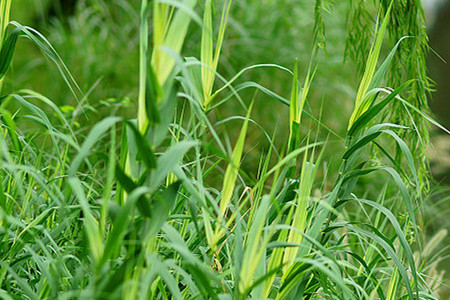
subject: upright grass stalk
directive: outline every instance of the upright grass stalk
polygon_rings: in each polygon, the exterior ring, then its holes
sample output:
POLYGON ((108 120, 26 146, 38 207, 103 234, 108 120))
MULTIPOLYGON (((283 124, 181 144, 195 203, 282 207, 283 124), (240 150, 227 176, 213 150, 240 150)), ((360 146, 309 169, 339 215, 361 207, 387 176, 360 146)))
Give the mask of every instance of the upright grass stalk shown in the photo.
POLYGON ((2 0, 0 3, 0 8, 1 16, 0 23, 0 27, 2 31, 0 34, 0 38, 2 41, 5 35, 5 31, 8 24, 9 24, 10 12, 12 1, 13 0, 2 0))
POLYGON ((212 92, 223 42, 232 0, 226 0, 223 7, 221 20, 216 45, 214 51, 214 40, 213 13, 212 0, 206 0, 205 3, 202 32, 201 49, 201 61, 202 65, 201 70, 203 93, 203 101, 202 105, 204 109, 207 109, 213 99, 212 92))
MULTIPOLYGON (((311 192, 315 175, 317 171, 317 165, 308 160, 308 151, 305 151, 299 182, 298 190, 292 206, 289 210, 284 223, 292 229, 283 229, 279 234, 277 241, 281 243, 287 243, 293 245, 300 245, 307 225, 307 210, 309 205, 311 192)), ((300 144, 300 126, 301 118, 314 73, 311 73, 311 67, 309 67, 301 93, 299 92, 298 81, 298 61, 296 60, 293 73, 293 79, 290 100, 290 130, 288 142, 288 148, 290 152, 296 150, 300 144)), ((284 249, 280 247, 275 249, 270 257, 268 268, 269 272, 281 267, 285 276, 297 256, 298 250, 298 246, 295 246, 284 249)), ((275 274, 266 278, 264 292, 264 297, 268 297, 272 287, 275 274)), ((290 163, 288 175, 292 177, 294 174, 296 166, 296 159, 293 159, 290 163)), ((314 158, 314 150, 310 157, 312 161, 314 158)))
POLYGON ((292 90, 291 89, 290 104, 289 106, 290 110, 290 121, 288 147, 289 151, 292 151, 298 147, 300 142, 299 137, 299 127, 301 122, 301 118, 304 111, 304 106, 306 102, 309 92, 311 85, 312 80, 314 77, 317 68, 313 71, 310 64, 307 72, 303 87, 299 90, 298 81, 298 61, 296 58, 293 75, 292 90))
MULTIPOLYGON (((288 147, 288 151, 291 152, 299 147, 300 143, 300 127, 301 119, 303 112, 304 108, 310 88, 311 82, 314 76, 315 72, 311 72, 311 65, 309 66, 307 74, 305 79, 304 84, 301 90, 299 89, 298 80, 298 61, 296 58, 293 74, 293 79, 291 91, 290 102, 289 107, 290 111, 289 132, 288 147)), ((296 162, 292 160, 290 171, 288 175, 292 176, 295 171, 296 162)))
POLYGON ((301 102, 299 98, 300 97, 298 81, 298 60, 296 58, 293 73, 293 77, 291 94, 290 99, 290 104, 289 108, 290 112, 289 116, 290 116, 289 136, 288 145, 288 150, 291 151, 298 147, 299 143, 299 129, 303 107, 304 103, 301 102))
MULTIPOLYGON (((137 124, 139 132, 144 136, 149 126, 149 122, 157 123, 159 120, 155 116, 159 115, 160 103, 164 97, 162 88, 172 72, 175 65, 175 60, 173 55, 179 55, 191 20, 194 14, 192 10, 197 2, 193 0, 185 0, 179 9, 168 4, 157 1, 153 1, 153 6, 149 5, 148 0, 142 0, 140 14, 139 78, 138 108, 137 117, 137 124), (150 63, 148 59, 150 55, 148 43, 149 37, 149 33, 148 29, 149 25, 150 13, 153 9, 153 48, 150 63)), ((132 169, 132 164, 128 148, 124 168, 125 174, 134 176, 132 169)))
MULTIPOLYGON (((301 245, 303 234, 307 226, 307 210, 309 206, 311 194, 318 163, 315 164, 307 160, 307 151, 304 156, 304 157, 297 194, 291 210, 294 212, 288 214, 293 216, 291 221, 288 219, 291 223, 286 223, 291 226, 286 242, 295 245, 301 245)), ((296 247, 290 247, 286 249, 283 258, 283 273, 287 274, 289 269, 292 265, 297 256, 299 249, 296 247)), ((314 150, 311 156, 313 159, 314 150)))
POLYGON ((154 0, 152 6, 148 5, 148 0, 142 0, 141 7, 140 46, 140 65, 138 109, 138 128, 142 134, 147 130, 149 121, 147 116, 153 113, 149 109, 156 109, 163 96, 159 89, 164 86, 169 76, 172 72, 175 66, 175 60, 173 55, 179 55, 184 42, 191 19, 196 14, 192 11, 196 4, 196 0, 184 0, 178 9, 174 6, 154 0), (151 54, 151 66, 149 66, 147 57, 149 56, 148 41, 148 34, 149 18, 151 7, 153 10, 153 47, 151 54), (146 90, 149 84, 154 84, 153 88, 157 90, 156 97, 147 94, 146 90), (154 102, 151 105, 147 102, 154 102), (150 71, 152 76, 149 76, 150 71))
POLYGON ((385 34, 389 19, 391 9, 394 1, 391 1, 391 4, 388 9, 377 33, 376 39, 372 46, 369 54, 367 60, 365 70, 358 89, 355 102, 355 106, 352 114, 349 121, 348 130, 352 126, 356 119, 357 119, 367 110, 371 103, 371 100, 373 100, 373 94, 368 93, 371 89, 377 87, 381 82, 382 76, 374 76, 379 58, 380 53, 385 34))
POLYGON ((242 300, 246 296, 246 292, 253 282, 256 274, 256 272, 261 265, 265 266, 265 261, 264 257, 267 245, 272 238, 274 226, 271 226, 270 230, 265 230, 264 227, 267 222, 266 218, 269 211, 270 205, 269 207, 270 200, 268 196, 264 196, 260 203, 260 204, 257 208, 254 219, 252 219, 248 229, 248 234, 245 240, 245 250, 239 278, 240 278, 239 285, 239 290, 242 296, 242 300))
POLYGON ((141 6, 140 19, 140 27, 139 50, 139 80, 138 103, 138 112, 137 119, 139 131, 143 134, 148 126, 148 122, 146 108, 146 91, 147 83, 148 61, 148 29, 149 23, 148 10, 148 0, 142 0, 141 6))
MULTIPOLYGON (((12 0, 1 0, 0 5, 0 40, 2 51, 3 49, 3 45, 5 45, 7 34, 7 27, 9 23, 12 0)), ((0 78, 0 95, 2 90, 4 82, 4 78, 0 78)), ((4 56, 5 52, 3 52, 4 56)))
MULTIPOLYGON (((237 177, 240 169, 241 159, 243 153, 250 115, 253 104, 249 108, 247 115, 232 153, 230 161, 225 172, 222 188, 222 191, 218 205, 219 209, 217 219, 217 223, 213 234, 208 234, 213 237, 209 242, 212 249, 215 250, 217 246, 217 242, 222 238, 227 229, 223 228, 228 224, 230 220, 225 220, 226 214, 229 208, 236 184, 237 177)), ((211 228, 211 225, 207 224, 207 228, 211 228)))
POLYGON ((192 11, 197 1, 193 0, 183 0, 183 6, 176 10, 174 6, 154 1, 153 4, 154 15, 153 22, 153 48, 151 61, 154 72, 160 86, 164 85, 169 76, 172 72, 175 65, 175 61, 171 53, 168 53, 167 49, 171 49, 175 54, 179 54, 183 45, 191 19, 196 14, 192 11))
MULTIPOLYGON (((414 160, 418 163, 419 181, 424 189, 429 187, 429 165, 426 152, 429 142, 428 123, 423 117, 421 113, 429 114, 428 98, 433 84, 429 77, 426 63, 429 51, 425 13, 421 1, 415 0, 381 1, 374 1, 380 4, 381 13, 389 12, 390 21, 387 28, 387 39, 392 45, 405 37, 409 37, 398 48, 389 67, 389 71, 385 77, 392 86, 399 86, 407 80, 416 79, 409 88, 400 94, 407 104, 411 105, 418 109, 420 113, 409 109, 403 102, 395 101, 390 105, 391 109, 383 113, 383 120, 393 120, 400 125, 411 127, 415 130, 416 134, 410 134, 406 131, 399 136, 405 140, 412 149, 414 160)), ((358 65, 358 69, 363 72, 366 67, 366 53, 372 34, 372 27, 367 25, 372 23, 371 5, 366 1, 354 1, 348 12, 349 36, 346 42, 346 52, 358 65)))

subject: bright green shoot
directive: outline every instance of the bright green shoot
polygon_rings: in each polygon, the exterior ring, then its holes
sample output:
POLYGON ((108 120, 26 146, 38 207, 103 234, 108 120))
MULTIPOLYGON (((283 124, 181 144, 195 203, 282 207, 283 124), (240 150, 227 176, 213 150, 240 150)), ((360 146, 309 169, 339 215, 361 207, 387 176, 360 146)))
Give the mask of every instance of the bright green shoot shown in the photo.
POLYGON ((0 14, 1 12, 0 19, 0 30, 1 28, 0 36, 0 40, 2 40, 2 42, 5 35, 5 31, 7 26, 9 22, 11 5, 12 4, 12 0, 2 0, 0 3, 0 14))
POLYGON ((147 0, 143 0, 141 6, 140 46, 140 64, 139 87, 138 110, 138 122, 140 131, 145 132, 148 126, 147 109, 147 105, 146 101, 152 101, 157 104, 162 100, 162 95, 158 95, 156 99, 146 99, 152 96, 146 94, 148 80, 153 80, 157 86, 156 88, 163 87, 173 70, 176 63, 173 55, 179 55, 183 46, 186 35, 192 18, 196 14, 192 11, 196 4, 196 0, 186 0, 181 3, 179 8, 159 1, 153 1, 153 48, 150 66, 147 58, 148 54, 148 33, 150 6, 147 0), (149 72, 153 73, 151 77, 156 78, 149 78, 149 72))
POLYGON ((223 8, 221 21, 215 49, 214 48, 214 41, 213 34, 214 36, 213 17, 213 7, 212 0, 205 0, 205 7, 203 19, 202 37, 201 46, 201 59, 202 65, 201 72, 203 87, 203 108, 207 108, 213 99, 212 92, 218 65, 220 55, 225 34, 225 30, 227 25, 229 12, 232 2, 232 0, 225 1, 223 8))
POLYGON ((147 14, 148 8, 148 0, 142 0, 141 6, 140 25, 140 29, 139 62, 139 83, 138 106, 138 125, 140 132, 145 132, 148 125, 148 122, 146 110, 146 88, 147 80, 148 64, 147 60, 148 42, 148 18, 147 14))
POLYGON ((193 0, 184 0, 182 8, 176 9, 172 6, 162 3, 158 1, 154 1, 153 8, 154 12, 153 21, 153 49, 151 62, 157 79, 160 86, 164 85, 169 76, 172 72, 175 65, 175 61, 171 54, 169 54, 166 48, 171 49, 175 54, 179 54, 182 48, 192 16, 193 12, 192 10, 196 4, 197 1, 193 0))
POLYGON ((383 21, 377 33, 376 40, 375 40, 368 57, 364 73, 359 86, 355 102, 355 107, 353 112, 350 118, 348 128, 350 128, 357 119, 367 110, 370 105, 371 95, 369 94, 371 85, 374 78, 375 72, 379 58, 380 53, 382 45, 389 19, 390 12, 392 7, 392 2, 387 11, 383 21))
MULTIPOLYGON (((288 235, 287 242, 296 245, 300 245, 302 241, 304 232, 307 225, 307 211, 310 203, 310 199, 315 176, 318 168, 318 163, 315 164, 310 161, 307 161, 307 153, 305 153, 302 170, 301 173, 299 186, 292 210, 293 210, 292 216, 292 220, 290 224, 291 228, 288 235)), ((283 272, 285 275, 298 255, 298 247, 288 247, 285 251, 283 259, 283 272)))
POLYGON ((293 76, 292 89, 290 99, 290 132, 289 136, 288 147, 289 151, 293 151, 295 149, 299 146, 299 128, 304 107, 307 99, 311 84, 313 78, 317 69, 317 67, 312 73, 311 68, 311 64, 308 70, 304 83, 303 88, 299 92, 298 77, 298 60, 296 60, 294 68, 293 76))
MULTIPOLYGON (((12 1, 13 0, 1 0, 0 5, 0 41, 3 51, 3 46, 5 42, 7 34, 7 27, 9 23, 10 16, 10 12, 12 1)), ((4 79, 2 77, 0 80, 0 92, 2 89, 4 79)))
POLYGON ((298 59, 296 59, 294 67, 293 75, 292 88, 290 99, 290 133, 289 137, 288 148, 291 152, 297 145, 298 138, 296 138, 300 123, 301 117, 301 112, 303 105, 299 106, 299 96, 298 73, 298 59))
POLYGON ((230 163, 229 163, 225 172, 222 188, 222 192, 219 203, 219 211, 218 222, 215 230, 213 239, 210 243, 211 248, 215 250, 216 244, 223 235, 225 231, 224 227, 228 223, 225 219, 226 214, 231 202, 232 197, 234 192, 238 175, 240 169, 241 159, 243 152, 245 144, 245 139, 247 132, 248 124, 250 116, 251 111, 253 104, 249 108, 246 118, 242 127, 237 141, 233 150, 230 163))

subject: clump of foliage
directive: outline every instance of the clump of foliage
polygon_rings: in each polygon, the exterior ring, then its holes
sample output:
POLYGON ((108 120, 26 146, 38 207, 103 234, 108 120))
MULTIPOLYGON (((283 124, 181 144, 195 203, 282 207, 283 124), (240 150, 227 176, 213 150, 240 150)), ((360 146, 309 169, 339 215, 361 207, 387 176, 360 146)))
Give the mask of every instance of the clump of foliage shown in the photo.
MULTIPOLYGON (((12 0, 1 0, 1 29, 0 74, 2 81, 11 64, 16 42, 22 36, 31 40, 55 63, 78 104, 74 108, 61 107, 37 92, 25 90, 2 94, 0 138, 0 295, 7 299, 247 299, 438 299, 440 280, 436 267, 439 244, 447 232, 441 231, 431 239, 424 235, 422 214, 426 199, 427 164, 423 152, 427 142, 427 124, 431 123, 447 131, 428 116, 426 95, 428 84, 423 57, 426 45, 419 1, 375 1, 376 22, 362 0, 349 7, 350 20, 349 53, 359 64, 361 72, 352 114, 345 119, 346 135, 337 134, 320 115, 316 116, 308 108, 314 80, 321 74, 317 59, 327 48, 323 13, 334 5, 328 1, 316 1, 314 8, 316 19, 309 65, 303 73, 296 60, 292 71, 279 65, 263 64, 248 66, 228 80, 218 72, 235 0, 216 2, 209 0, 153 1, 142 0, 139 15, 139 56, 137 80, 136 119, 127 119, 118 112, 123 103, 103 101, 111 115, 86 128, 78 122, 87 113, 86 97, 53 47, 38 31, 8 20, 12 0), (251 118, 259 104, 250 89, 264 94, 280 108, 289 111, 287 139, 278 147, 274 136, 251 118), (257 72, 264 68, 286 72, 292 79, 289 93, 276 93, 252 81, 236 84, 246 71, 257 72), (270 146, 260 154, 257 171, 245 167, 246 154, 250 151, 249 135, 258 131, 270 146), (191 58, 181 55, 191 25, 201 28, 199 53, 191 58), (236 102, 246 115, 217 119, 218 113, 229 102, 236 102), (340 144, 339 161, 328 159, 327 148, 340 144), (395 42, 386 54, 382 50, 386 35, 395 42), (400 14, 406 8, 415 20, 404 20, 400 14), (413 40, 415 49, 403 47, 404 40, 413 40), (240 127, 236 136, 232 137, 231 123, 240 127), (334 139, 322 139, 323 131, 334 139), (397 63, 407 66, 399 69, 397 63)), ((293 4, 286 0, 277 5, 293 4)))

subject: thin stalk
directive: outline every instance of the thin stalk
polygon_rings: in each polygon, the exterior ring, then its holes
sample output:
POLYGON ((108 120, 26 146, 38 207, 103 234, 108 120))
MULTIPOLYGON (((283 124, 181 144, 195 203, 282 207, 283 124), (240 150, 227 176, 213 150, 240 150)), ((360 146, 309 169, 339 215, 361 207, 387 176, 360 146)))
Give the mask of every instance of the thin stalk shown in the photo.
MULTIPOLYGON (((6 37, 6 32, 10 19, 10 13, 12 2, 12 0, 1 0, 0 5, 0 42, 2 46, 4 41, 6 37)), ((4 82, 4 78, 3 78, 1 79, 0 80, 0 94, 1 94, 3 87, 4 82)))
POLYGON ((146 89, 148 66, 147 58, 148 46, 148 29, 149 23, 147 14, 148 0, 142 0, 140 17, 141 19, 140 29, 139 58, 139 83, 138 106, 138 127, 139 131, 143 134, 147 130, 148 122, 146 108, 146 89))

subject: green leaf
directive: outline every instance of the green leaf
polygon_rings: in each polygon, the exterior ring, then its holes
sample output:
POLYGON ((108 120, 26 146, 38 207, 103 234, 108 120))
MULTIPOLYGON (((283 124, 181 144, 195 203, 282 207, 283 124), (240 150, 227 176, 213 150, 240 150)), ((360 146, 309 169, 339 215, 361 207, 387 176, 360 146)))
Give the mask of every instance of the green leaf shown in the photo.
POLYGON ((219 206, 222 218, 230 203, 233 194, 238 173, 245 142, 246 132, 247 134, 248 121, 250 116, 252 105, 251 105, 248 111, 246 118, 242 127, 237 141, 233 150, 230 163, 227 167, 224 178, 222 190, 222 194, 219 206))
MULTIPOLYGON (((372 97, 368 96, 367 91, 368 91, 381 80, 382 74, 387 65, 383 65, 382 71, 375 77, 375 71, 379 57, 383 40, 388 23, 393 0, 386 13, 383 21, 378 31, 377 32, 376 39, 370 51, 367 61, 365 71, 363 76, 357 93, 354 110, 350 118, 348 128, 350 128, 359 116, 366 111, 372 101, 372 97)), ((393 57, 388 57, 389 61, 393 57)))
POLYGON ((2 45, 0 53, 0 79, 1 79, 5 76, 11 65, 12 60, 15 49, 15 46, 18 38, 21 32, 21 28, 14 28, 6 37, 2 45))

